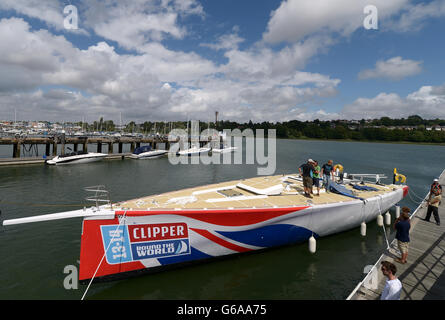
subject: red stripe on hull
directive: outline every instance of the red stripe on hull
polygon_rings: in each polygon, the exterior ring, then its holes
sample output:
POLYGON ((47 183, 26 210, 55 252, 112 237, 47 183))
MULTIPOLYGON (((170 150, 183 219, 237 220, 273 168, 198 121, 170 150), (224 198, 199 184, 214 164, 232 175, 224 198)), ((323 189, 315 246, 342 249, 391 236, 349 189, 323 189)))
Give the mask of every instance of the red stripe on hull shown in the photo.
MULTIPOLYGON (((244 226, 262 222, 294 212, 308 208, 308 205, 303 207, 277 208, 217 210, 187 210, 181 211, 177 210, 139 211, 115 211, 116 218, 112 219, 84 220, 81 242, 79 280, 84 280, 91 279, 96 271, 97 267, 101 264, 95 276, 98 277, 125 272, 138 270, 147 268, 141 262, 137 261, 125 262, 113 264, 108 264, 106 258, 102 259, 105 252, 103 236, 101 230, 101 226, 114 225, 120 225, 117 216, 125 215, 129 217, 164 215, 173 215, 186 217, 213 224, 223 226, 244 226)), ((210 240, 222 246, 237 252, 242 252, 251 251, 252 249, 242 247, 222 239, 203 229, 193 229, 193 230, 210 240)), ((143 234, 136 233, 137 237, 143 234)), ((144 225, 138 225, 139 228, 144 225)))
POLYGON ((303 207, 279 208, 247 209, 215 210, 196 210, 198 211, 189 210, 179 211, 181 210, 146 211, 116 211, 116 215, 123 215, 125 212, 127 216, 145 216, 167 214, 172 214, 182 216, 217 225, 224 226, 244 226, 258 223, 293 212, 299 211, 308 208, 308 206, 301 206, 303 207))
POLYGON ((218 237, 206 230, 201 229, 189 228, 192 230, 196 232, 206 238, 222 246, 237 252, 245 252, 252 251, 252 249, 247 248, 236 245, 218 237))
POLYGON ((406 197, 409 191, 409 187, 408 186, 404 186, 403 189, 403 197, 406 197))

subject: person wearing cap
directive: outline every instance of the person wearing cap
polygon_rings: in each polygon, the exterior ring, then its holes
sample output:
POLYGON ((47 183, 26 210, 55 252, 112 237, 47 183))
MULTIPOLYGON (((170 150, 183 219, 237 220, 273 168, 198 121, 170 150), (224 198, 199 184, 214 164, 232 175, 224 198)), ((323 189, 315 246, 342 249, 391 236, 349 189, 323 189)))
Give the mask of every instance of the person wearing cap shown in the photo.
POLYGON ((381 270, 384 276, 387 277, 384 288, 381 295, 380 300, 400 300, 400 296, 402 289, 402 284, 398 278, 395 275, 397 271, 397 267, 392 263, 388 261, 381 261, 381 270))
POLYGON ((437 188, 435 188, 431 190, 431 194, 429 199, 427 203, 428 203, 428 207, 427 211, 426 216, 423 220, 429 222, 431 215, 432 214, 433 214, 437 225, 440 225, 440 218, 438 212, 438 208, 441 201, 441 189, 437 188))
POLYGON ((434 192, 432 191, 437 190, 438 190, 441 195, 442 193, 442 187, 439 183, 439 181, 436 177, 436 179, 434 179, 432 185, 430 187, 430 194, 429 198, 430 200, 434 192))
POLYGON ((324 185, 326 189, 326 192, 329 193, 330 191, 330 187, 331 179, 333 179, 334 178, 333 173, 334 173, 333 166, 333 160, 329 160, 326 164, 323 165, 321 171, 321 175, 323 178, 324 185))
POLYGON ((313 180, 312 175, 313 177, 313 172, 314 168, 313 165, 314 161, 312 159, 308 159, 307 163, 302 164, 299 168, 300 175, 302 176, 303 180, 303 184, 305 195, 306 197, 313 198, 311 195, 312 194, 313 180))

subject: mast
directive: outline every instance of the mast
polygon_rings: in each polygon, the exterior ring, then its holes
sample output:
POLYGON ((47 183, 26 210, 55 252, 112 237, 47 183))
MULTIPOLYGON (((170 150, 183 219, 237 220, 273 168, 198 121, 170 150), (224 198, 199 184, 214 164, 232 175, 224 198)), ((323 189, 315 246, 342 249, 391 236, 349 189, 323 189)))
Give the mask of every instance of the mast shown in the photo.
POLYGON ((119 125, 120 129, 120 133, 122 133, 122 112, 120 112, 120 127, 119 125))

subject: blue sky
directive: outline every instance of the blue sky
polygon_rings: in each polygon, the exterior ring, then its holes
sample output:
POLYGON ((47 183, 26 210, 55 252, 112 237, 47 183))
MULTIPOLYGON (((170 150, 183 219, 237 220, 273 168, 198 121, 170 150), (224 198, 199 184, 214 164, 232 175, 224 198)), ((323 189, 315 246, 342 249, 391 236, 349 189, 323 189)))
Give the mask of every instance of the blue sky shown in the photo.
POLYGON ((219 111, 221 119, 237 121, 267 121, 353 119, 408 116, 418 114, 425 118, 445 118, 444 42, 441 30, 445 29, 445 0, 417 1, 410 0, 372 1, 378 11, 378 30, 368 30, 363 27, 363 8, 370 3, 363 0, 292 0, 244 1, 224 0, 119 0, 1 0, 0 5, 0 85, 0 119, 11 119, 16 109, 21 120, 95 120, 102 116, 117 121, 121 112, 125 120, 159 121, 182 120, 195 118, 205 121, 212 119, 215 111, 219 111), (66 30, 63 24, 66 15, 62 10, 71 3, 78 9, 79 30, 66 30))

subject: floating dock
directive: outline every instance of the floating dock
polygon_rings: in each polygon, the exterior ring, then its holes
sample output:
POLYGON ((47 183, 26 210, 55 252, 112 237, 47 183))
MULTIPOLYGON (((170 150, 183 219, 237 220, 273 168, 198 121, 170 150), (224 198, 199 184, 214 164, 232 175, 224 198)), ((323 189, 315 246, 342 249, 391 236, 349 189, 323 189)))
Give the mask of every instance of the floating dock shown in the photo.
MULTIPOLYGON (((407 264, 400 264, 394 260, 400 257, 396 238, 390 245, 390 249, 383 254, 363 280, 357 286, 346 300, 379 300, 385 284, 386 278, 381 271, 381 261, 388 261, 394 263, 397 268, 396 277, 401 281, 402 285, 401 300, 441 300, 445 299, 445 198, 439 208, 439 214, 441 221, 441 226, 436 225, 433 214, 428 222, 424 221, 428 206, 426 201, 429 196, 429 193, 416 210, 411 217, 410 244, 409 246, 407 264)), ((438 180, 441 185, 445 185, 445 169, 438 180)))
MULTIPOLYGON (((171 142, 166 136, 160 137, 139 138, 125 137, 76 137, 61 135, 56 136, 40 137, 0 137, 0 145, 12 145, 12 158, 0 158, 0 166, 36 164, 44 164, 46 160, 51 159, 59 154, 65 155, 67 145, 72 145, 75 152, 79 150, 79 144, 84 152, 88 152, 88 145, 96 145, 96 153, 102 153, 102 145, 108 145, 108 154, 105 160, 120 159, 125 159, 137 148, 144 144, 148 144, 155 150, 158 144, 163 144, 165 150, 169 150, 171 143, 179 142, 179 138, 171 142), (22 157, 22 150, 26 145, 31 149, 32 146, 45 145, 44 155, 40 157, 22 157), (130 153, 123 152, 123 144, 130 144, 130 153), (116 144, 118 153, 114 153, 115 149, 116 144)), ((211 141, 211 137, 200 137, 198 145, 203 146, 211 141)), ((192 142, 191 136, 188 143, 192 142)))
MULTIPOLYGON (((0 167, 5 166, 29 165, 38 164, 45 164, 45 161, 53 158, 53 156, 50 156, 46 158, 40 157, 31 157, 9 158, 0 158, 0 167)), ((106 160, 123 160, 130 157, 131 153, 112 153, 114 154, 109 154, 103 159, 106 160)))
POLYGON ((143 143, 149 144, 155 149, 157 144, 161 143, 165 144, 166 148, 169 148, 170 142, 167 138, 141 138, 119 137, 76 137, 61 135, 57 136, 39 137, 0 137, 0 145, 12 145, 12 158, 20 158, 22 146, 45 145, 45 153, 46 157, 55 156, 58 154, 58 147, 60 144, 60 154, 65 154, 65 146, 69 144, 74 146, 74 151, 78 151, 78 146, 81 145, 83 151, 88 152, 88 145, 94 144, 97 146, 96 151, 101 154, 102 150, 102 145, 108 145, 108 154, 114 154, 114 145, 118 144, 118 153, 123 154, 123 144, 130 144, 130 150, 132 152, 143 143))

